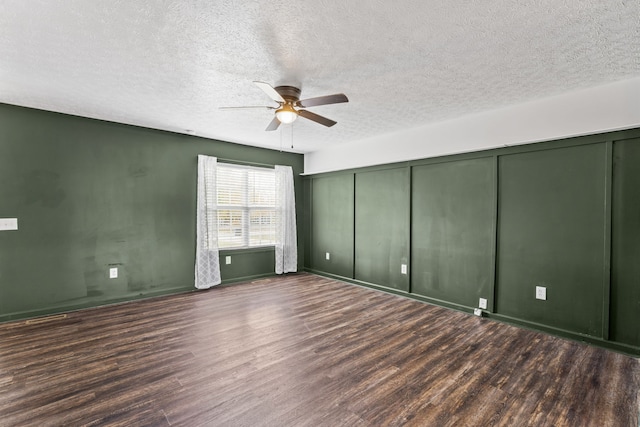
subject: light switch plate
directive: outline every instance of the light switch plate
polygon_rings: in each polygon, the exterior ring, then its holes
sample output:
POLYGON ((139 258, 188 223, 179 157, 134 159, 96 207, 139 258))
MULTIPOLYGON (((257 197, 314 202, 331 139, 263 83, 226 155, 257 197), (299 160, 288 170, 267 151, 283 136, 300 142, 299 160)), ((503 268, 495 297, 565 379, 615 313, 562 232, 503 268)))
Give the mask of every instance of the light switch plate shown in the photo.
POLYGON ((231 256, 226 256, 225 259, 225 264, 227 264, 227 265, 231 264, 231 256))
POLYGON ((330 253, 328 252, 326 252, 325 258, 326 260, 330 260, 330 253))
POLYGON ((406 276, 407 272, 407 265, 405 264, 401 264, 401 274, 405 274, 406 276))
POLYGON ((483 298, 479 298, 479 308, 482 309, 487 309, 487 299, 483 298))
POLYGON ((546 287, 536 286, 536 299, 542 300, 546 300, 546 287))
POLYGON ((17 218, 0 218, 0 231, 18 230, 18 222, 17 218))

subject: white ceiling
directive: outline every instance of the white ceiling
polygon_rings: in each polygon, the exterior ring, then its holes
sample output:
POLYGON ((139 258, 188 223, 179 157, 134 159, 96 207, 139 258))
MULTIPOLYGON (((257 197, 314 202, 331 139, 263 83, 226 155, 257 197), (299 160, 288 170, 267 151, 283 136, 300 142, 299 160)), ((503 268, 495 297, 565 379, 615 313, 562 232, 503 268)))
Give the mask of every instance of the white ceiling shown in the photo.
POLYGON ((405 0, 204 1, 164 0, 0 0, 0 102, 143 126, 264 147, 290 149, 291 128, 282 126, 283 132, 264 132, 274 113, 268 110, 219 110, 219 106, 274 105, 251 81, 301 86, 303 98, 342 92, 350 97, 350 103, 315 107, 309 109, 339 122, 330 129, 301 118, 293 124, 294 151, 307 152, 531 100, 640 76, 640 2, 636 0, 451 0, 447 1, 405 0))

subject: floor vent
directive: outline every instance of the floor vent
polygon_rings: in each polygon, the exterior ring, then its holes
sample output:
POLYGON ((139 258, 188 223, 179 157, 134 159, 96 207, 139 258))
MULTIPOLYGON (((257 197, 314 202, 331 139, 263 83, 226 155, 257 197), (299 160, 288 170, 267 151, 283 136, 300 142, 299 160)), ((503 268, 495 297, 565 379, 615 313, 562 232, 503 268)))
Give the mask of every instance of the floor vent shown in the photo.
POLYGON ((32 325, 46 323, 54 321, 66 319, 67 318, 67 314, 60 314, 58 315, 49 316, 31 319, 26 320, 25 323, 27 325, 32 325))

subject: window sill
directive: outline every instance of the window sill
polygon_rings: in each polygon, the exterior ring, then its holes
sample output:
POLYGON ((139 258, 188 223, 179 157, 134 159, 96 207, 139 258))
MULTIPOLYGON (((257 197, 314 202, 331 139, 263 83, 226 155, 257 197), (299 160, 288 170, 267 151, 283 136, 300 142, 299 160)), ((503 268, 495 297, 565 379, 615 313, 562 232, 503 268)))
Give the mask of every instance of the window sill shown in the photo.
POLYGON ((269 246, 265 246, 245 248, 229 248, 219 249, 220 255, 228 253, 241 254, 258 253, 269 252, 274 252, 275 248, 274 244, 269 246))

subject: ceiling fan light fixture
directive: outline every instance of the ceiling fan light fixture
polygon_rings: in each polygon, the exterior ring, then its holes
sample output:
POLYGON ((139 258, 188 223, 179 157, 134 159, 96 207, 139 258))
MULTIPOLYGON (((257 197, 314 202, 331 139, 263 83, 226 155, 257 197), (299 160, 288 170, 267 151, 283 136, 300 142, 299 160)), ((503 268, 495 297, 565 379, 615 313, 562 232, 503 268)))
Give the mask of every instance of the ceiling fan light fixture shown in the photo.
POLYGON ((298 116, 298 112, 290 105, 286 104, 277 110, 275 114, 277 118, 281 123, 285 124, 289 124, 294 122, 298 116))
POLYGON ((275 110, 275 115, 270 122, 264 131, 274 131, 278 129, 281 124, 291 124, 300 116, 306 119, 327 127, 331 127, 338 122, 314 113, 305 108, 316 106, 349 102, 348 98, 342 93, 311 98, 308 98, 300 100, 301 90, 293 86, 280 86, 274 87, 267 83, 258 81, 253 81, 266 95, 279 105, 278 107, 273 106, 219 107, 224 109, 237 108, 265 108, 269 110, 275 110), (300 107, 299 111, 294 107, 300 107))

